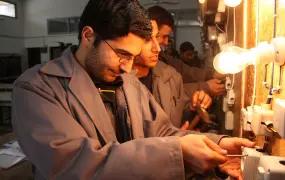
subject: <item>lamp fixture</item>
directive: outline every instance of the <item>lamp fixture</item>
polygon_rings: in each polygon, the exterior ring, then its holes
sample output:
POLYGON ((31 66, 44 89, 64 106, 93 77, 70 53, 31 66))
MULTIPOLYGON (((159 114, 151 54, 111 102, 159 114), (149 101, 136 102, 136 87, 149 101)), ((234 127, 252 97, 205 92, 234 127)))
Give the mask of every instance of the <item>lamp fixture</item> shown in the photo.
POLYGON ((248 50, 235 46, 230 46, 224 49, 223 51, 216 55, 213 61, 213 65, 216 70, 217 71, 222 74, 235 74, 242 71, 244 69, 249 65, 255 65, 260 63, 267 64, 271 62, 277 62, 280 66, 284 65, 285 61, 285 37, 279 37, 273 39, 270 44, 266 42, 263 42, 258 45, 258 47, 248 50))

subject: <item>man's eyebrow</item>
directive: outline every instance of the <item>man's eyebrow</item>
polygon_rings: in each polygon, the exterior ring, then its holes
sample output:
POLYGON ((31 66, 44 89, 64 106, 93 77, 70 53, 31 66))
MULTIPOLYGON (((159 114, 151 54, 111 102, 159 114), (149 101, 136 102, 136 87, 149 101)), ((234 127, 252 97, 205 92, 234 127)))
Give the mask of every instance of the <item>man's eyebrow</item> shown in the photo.
POLYGON ((118 48, 119 49, 115 49, 115 51, 123 54, 126 55, 130 56, 134 56, 134 55, 126 50, 118 48))

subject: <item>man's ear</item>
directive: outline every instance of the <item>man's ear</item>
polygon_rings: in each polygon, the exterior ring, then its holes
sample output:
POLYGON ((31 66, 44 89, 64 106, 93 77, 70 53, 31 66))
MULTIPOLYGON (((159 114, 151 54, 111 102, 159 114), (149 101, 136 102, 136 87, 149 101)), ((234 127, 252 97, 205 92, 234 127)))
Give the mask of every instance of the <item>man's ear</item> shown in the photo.
POLYGON ((81 40, 83 44, 84 42, 84 45, 89 46, 94 44, 96 37, 94 30, 89 26, 85 26, 82 31, 81 34, 82 39, 81 40))

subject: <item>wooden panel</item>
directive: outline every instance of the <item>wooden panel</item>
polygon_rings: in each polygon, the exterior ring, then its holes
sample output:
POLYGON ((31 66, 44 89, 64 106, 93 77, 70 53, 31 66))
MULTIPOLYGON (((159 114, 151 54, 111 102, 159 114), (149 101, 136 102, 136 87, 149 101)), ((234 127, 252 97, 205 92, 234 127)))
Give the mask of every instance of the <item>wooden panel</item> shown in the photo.
MULTIPOLYGON (((258 42, 266 41, 270 42, 274 36, 274 0, 259 0, 259 18, 258 42)), ((250 48, 255 46, 255 42, 256 38, 254 33, 255 31, 255 26, 252 25, 256 23, 256 10, 258 0, 250 0, 248 6, 248 29, 247 27, 248 34, 247 47, 250 48), (254 12, 255 14, 249 13, 254 12)), ((257 77, 256 96, 257 94, 255 104, 258 105, 266 103, 267 97, 270 89, 265 88, 263 84, 265 68, 263 65, 258 65, 257 68, 258 75, 257 77)), ((268 153, 273 155, 285 157, 285 141, 278 137, 274 137, 269 139, 270 143, 267 150, 268 153)), ((250 105, 252 99, 254 72, 254 68, 250 66, 247 70, 247 79, 245 83, 246 85, 245 101, 245 105, 250 105)), ((276 32, 276 36, 285 36, 285 26, 284 22, 282 23, 282 19, 284 21, 285 15, 284 3, 282 8, 282 6, 278 5, 277 11, 276 26, 275 30, 276 32)), ((279 79, 279 65, 274 65, 275 69, 273 81, 273 85, 275 88, 278 83, 279 79)), ((268 85, 271 85, 271 80, 272 68, 273 64, 272 63, 268 66, 267 73, 267 81, 268 85)), ((255 138, 257 145, 263 146, 265 139, 262 135, 255 138)), ((281 94, 275 94, 273 99, 277 98, 285 98, 285 92, 281 90, 281 94)), ((282 87, 284 88, 285 83, 285 79, 282 77, 282 87)), ((283 68, 281 76, 284 77, 284 68, 283 68)))
MULTIPOLYGON (((285 17, 285 0, 277 0, 278 6, 277 5, 276 27, 274 27, 274 20, 275 0, 243 0, 243 3, 236 8, 236 38, 235 45, 248 49, 255 47, 260 42, 266 41, 270 42, 274 37, 274 32, 276 32, 276 36, 285 36, 285 25, 284 21, 285 17)), ((237 100, 233 111, 235 114, 234 135, 236 136, 240 134, 240 123, 239 119, 240 109, 243 105, 247 106, 251 105, 254 88, 254 74, 255 68, 250 65, 243 74, 247 78, 242 78, 242 74, 240 73, 236 75, 235 88, 237 100), (242 91, 243 87, 245 91, 242 91)), ((255 104, 258 105, 266 103, 268 97, 269 89, 263 85, 265 70, 265 66, 259 64, 256 68, 257 75, 255 104)), ((279 137, 273 137, 269 139, 270 143, 267 150, 269 154, 285 157, 285 141, 279 137)), ((229 8, 229 13, 228 36, 229 41, 233 41, 233 32, 234 28, 233 17, 233 8, 229 8)), ((280 75, 280 69, 278 65, 274 65, 273 87, 277 87, 280 75)), ((272 69, 274 63, 268 64, 267 73, 267 82, 269 86, 271 85, 272 69)), ((262 135, 255 138, 257 145, 263 146, 265 139, 262 135)), ((275 98, 285 98, 285 90, 281 90, 280 94, 275 94, 272 103, 273 104, 275 98)), ((281 83, 282 88, 285 88, 284 68, 283 67, 281 75, 282 82, 281 83)))

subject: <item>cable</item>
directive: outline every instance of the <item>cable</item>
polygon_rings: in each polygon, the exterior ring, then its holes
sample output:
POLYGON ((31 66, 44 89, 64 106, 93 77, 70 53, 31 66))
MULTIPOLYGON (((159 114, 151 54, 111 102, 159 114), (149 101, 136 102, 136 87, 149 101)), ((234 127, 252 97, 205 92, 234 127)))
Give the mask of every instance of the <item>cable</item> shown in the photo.
POLYGON ((254 81, 253 92, 251 106, 252 108, 254 106, 256 97, 256 91, 257 77, 257 67, 258 66, 254 65, 254 81))
MULTIPOLYGON (((275 68, 275 64, 273 61, 272 66, 271 82, 270 89, 268 94, 268 98, 266 104, 271 104, 272 98, 273 98, 272 94, 273 96, 274 80, 274 74, 275 68)), ((277 18, 276 20, 277 8, 277 0, 275 0, 274 3, 274 25, 273 38, 276 38, 276 26, 277 18)), ((276 55, 277 57, 277 54, 276 55)))
POLYGON ((281 88, 282 74, 282 66, 280 66, 280 72, 279 79, 278 88, 281 88))
POLYGON ((236 15, 235 11, 235 7, 233 8, 234 10, 233 16, 234 24, 234 28, 233 41, 234 41, 233 43, 235 46, 236 40, 236 24, 235 13, 236 15))
POLYGON ((231 89, 233 89, 235 81, 235 74, 233 74, 232 79, 232 85, 231 89))
POLYGON ((267 74, 268 64, 265 64, 264 69, 264 81, 263 82, 264 86, 268 89, 270 89, 270 88, 267 84, 267 74))
POLYGON ((221 29, 220 28, 218 25, 218 24, 215 23, 216 27, 222 32, 224 33, 226 32, 221 29))
POLYGON ((227 17, 226 30, 226 39, 228 43, 228 30, 229 16, 229 10, 230 10, 228 6, 227 7, 227 17))
MULTIPOLYGON (((259 9, 259 0, 257 0, 256 3, 256 46, 258 46, 259 38, 259 12, 260 14, 259 9)), ((258 66, 254 65, 254 81, 253 92, 251 106, 252 107, 254 106, 256 97, 256 92, 257 76, 257 67, 258 66)), ((266 78, 266 73, 265 76, 266 78)))

